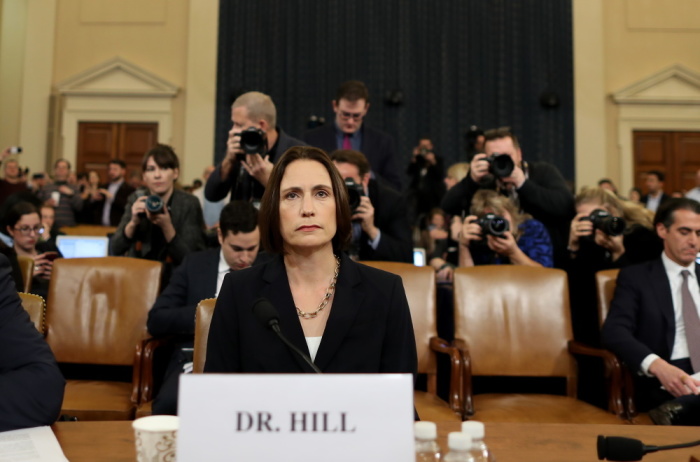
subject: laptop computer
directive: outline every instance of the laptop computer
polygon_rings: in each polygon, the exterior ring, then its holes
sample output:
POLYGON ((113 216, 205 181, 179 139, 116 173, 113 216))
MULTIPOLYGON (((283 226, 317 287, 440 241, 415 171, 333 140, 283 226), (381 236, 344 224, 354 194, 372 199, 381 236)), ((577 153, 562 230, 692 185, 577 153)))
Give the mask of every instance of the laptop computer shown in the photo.
POLYGON ((109 240, 107 237, 93 236, 81 236, 59 235, 56 240, 57 246, 64 258, 74 258, 103 257, 108 256, 109 246, 109 240))

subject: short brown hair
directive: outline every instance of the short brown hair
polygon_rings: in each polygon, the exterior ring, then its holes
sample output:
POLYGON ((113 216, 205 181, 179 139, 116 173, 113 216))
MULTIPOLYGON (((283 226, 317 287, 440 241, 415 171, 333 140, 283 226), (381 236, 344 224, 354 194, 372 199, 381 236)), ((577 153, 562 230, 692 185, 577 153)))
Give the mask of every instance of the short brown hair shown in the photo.
POLYGON ((367 104, 369 101, 369 92, 367 86, 361 81, 355 80, 351 80, 342 83, 338 88, 336 92, 336 97, 335 101, 338 102, 342 99, 346 99, 352 103, 363 98, 367 104))
POLYGON ((358 167, 360 177, 364 177, 371 170, 370 165, 366 157, 361 152, 353 150, 335 150, 330 154, 330 158, 333 162, 340 163, 348 163, 358 167))
POLYGON ((351 239, 351 217, 346 187, 342 178, 329 157, 323 150, 317 148, 304 146, 295 146, 286 151, 275 164, 265 189, 262 199, 259 214, 259 223, 262 245, 267 252, 274 254, 284 254, 284 243, 281 235, 279 206, 280 200, 280 185, 287 167, 296 160, 309 160, 318 162, 328 171, 331 181, 336 209, 336 233, 332 240, 333 250, 336 254, 344 250, 351 239))
POLYGON ((147 167, 148 159, 152 157, 157 166, 163 169, 179 169, 179 160, 172 147, 164 144, 158 144, 154 147, 146 152, 142 160, 142 171, 145 172, 147 167))
POLYGON ((498 139, 507 138, 511 138, 513 142, 513 146, 517 149, 521 148, 520 147, 519 142, 516 136, 512 131, 510 127, 500 127, 498 128, 490 129, 484 132, 484 143, 498 139))

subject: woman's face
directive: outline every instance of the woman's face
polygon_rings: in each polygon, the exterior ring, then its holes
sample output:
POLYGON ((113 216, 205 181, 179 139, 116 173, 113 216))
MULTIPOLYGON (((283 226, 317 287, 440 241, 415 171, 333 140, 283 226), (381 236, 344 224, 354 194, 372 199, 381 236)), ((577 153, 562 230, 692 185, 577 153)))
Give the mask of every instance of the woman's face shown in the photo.
POLYGON ((295 160, 287 166, 280 184, 280 197, 279 206, 281 235, 286 249, 310 249, 330 246, 337 229, 336 216, 336 205, 330 175, 326 169, 321 163, 311 160, 295 160))
POLYGON ((90 171, 89 174, 88 179, 90 184, 95 185, 99 184, 100 179, 98 174, 94 171, 90 171))
POLYGON ((641 196, 639 192, 637 190, 633 189, 632 189, 629 194, 629 199, 630 201, 639 202, 641 201, 641 196))
POLYGON ((431 216, 430 224, 434 226, 438 229, 444 229, 445 227, 446 221, 445 223, 445 218, 442 214, 438 213, 435 214, 431 216))
POLYGON ((40 218, 38 213, 30 213, 32 214, 23 215, 17 223, 12 227, 8 226, 8 232, 13 239, 15 248, 16 248, 28 253, 33 253, 37 242, 40 236, 40 228, 43 228, 40 218))
POLYGON ((148 188, 151 193, 164 197, 173 190, 175 181, 176 181, 179 175, 179 170, 170 168, 162 168, 158 166, 153 157, 149 157, 143 177, 144 185, 148 188))
POLYGON ((450 176, 446 176, 448 177, 445 177, 444 182, 446 186, 446 189, 449 190, 456 185, 458 181, 454 178, 450 176))

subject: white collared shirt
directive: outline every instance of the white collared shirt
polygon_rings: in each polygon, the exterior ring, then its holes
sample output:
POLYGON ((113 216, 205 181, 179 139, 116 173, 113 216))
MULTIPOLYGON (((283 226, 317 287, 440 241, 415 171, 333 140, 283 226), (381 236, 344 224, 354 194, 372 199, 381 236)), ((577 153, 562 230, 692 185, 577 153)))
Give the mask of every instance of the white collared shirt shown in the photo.
MULTIPOLYGON (((661 259, 670 284, 674 314, 675 324, 675 339, 670 359, 675 360, 689 357, 683 314, 681 289, 683 281, 682 271, 687 270, 691 273, 688 279, 688 286, 692 299, 700 314, 700 286, 697 279, 695 269, 695 261, 686 267, 681 266, 673 261, 663 251, 661 259)), ((652 362, 660 357, 655 354, 650 354, 641 362, 641 369, 644 374, 651 376, 648 369, 652 362)))
POLYGON ((219 255, 219 259, 217 279, 217 283, 216 288, 215 297, 217 297, 222 285, 224 278, 228 272, 232 269, 228 265, 224 258, 223 252, 224 251, 220 250, 219 255))
POLYGON ((656 212, 660 203, 663 192, 659 192, 656 196, 652 196, 650 193, 647 197, 646 208, 651 211, 656 212))

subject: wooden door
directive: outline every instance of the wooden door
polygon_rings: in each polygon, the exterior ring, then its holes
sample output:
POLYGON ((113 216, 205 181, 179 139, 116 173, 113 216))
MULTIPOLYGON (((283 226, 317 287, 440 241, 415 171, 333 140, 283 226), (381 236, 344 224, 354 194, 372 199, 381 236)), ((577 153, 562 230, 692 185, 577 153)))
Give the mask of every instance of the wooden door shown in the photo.
POLYGON ((76 167, 76 172, 87 172, 91 170, 97 171, 103 183, 107 182, 107 167, 110 159, 119 159, 125 162, 127 166, 127 177, 130 172, 135 171, 140 172, 143 155, 150 149, 157 144, 158 124, 154 123, 93 122, 79 122, 78 147, 76 167))
POLYGON ((634 159, 634 185, 646 192, 644 181, 646 172, 652 170, 659 170, 665 174, 664 191, 668 194, 678 191, 684 192, 695 187, 695 173, 700 167, 700 132, 641 131, 633 131, 634 159))

